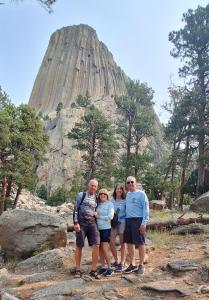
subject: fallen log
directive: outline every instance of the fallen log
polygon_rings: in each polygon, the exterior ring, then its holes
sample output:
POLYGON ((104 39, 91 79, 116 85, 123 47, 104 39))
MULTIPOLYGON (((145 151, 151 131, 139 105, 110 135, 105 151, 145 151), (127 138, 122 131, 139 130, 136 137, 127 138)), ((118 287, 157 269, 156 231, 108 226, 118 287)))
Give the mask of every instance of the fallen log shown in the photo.
POLYGON ((203 225, 209 224, 209 217, 198 217, 196 218, 181 218, 174 220, 170 220, 162 222, 151 223, 147 224, 147 229, 150 230, 170 230, 175 227, 178 226, 187 225, 197 223, 205 224, 203 225))

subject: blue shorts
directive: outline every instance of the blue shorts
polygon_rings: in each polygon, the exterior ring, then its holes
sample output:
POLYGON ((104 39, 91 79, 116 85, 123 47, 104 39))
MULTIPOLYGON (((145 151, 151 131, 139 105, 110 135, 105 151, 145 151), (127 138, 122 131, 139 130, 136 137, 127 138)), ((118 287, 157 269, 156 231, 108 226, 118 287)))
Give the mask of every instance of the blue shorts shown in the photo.
POLYGON ((100 242, 107 242, 109 243, 110 241, 110 237, 111 229, 112 228, 108 229, 99 230, 100 234, 100 242))
POLYGON ((145 233, 141 233, 139 230, 139 228, 142 222, 142 218, 127 218, 126 220, 126 224, 124 234, 124 243, 133 244, 136 246, 144 245, 145 243, 145 233))

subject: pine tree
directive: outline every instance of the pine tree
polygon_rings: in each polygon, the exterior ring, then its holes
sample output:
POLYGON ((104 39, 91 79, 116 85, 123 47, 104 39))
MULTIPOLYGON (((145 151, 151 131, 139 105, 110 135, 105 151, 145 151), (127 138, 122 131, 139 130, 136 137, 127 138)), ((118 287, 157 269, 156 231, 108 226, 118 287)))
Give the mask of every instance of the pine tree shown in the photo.
POLYGON ((117 144, 115 136, 115 132, 114 128, 109 119, 106 118, 101 111, 92 104, 85 106, 85 110, 84 115, 81 119, 81 121, 75 124, 74 128, 68 133, 68 137, 75 140, 75 144, 74 147, 82 152, 83 166, 84 176, 87 181, 94 177, 100 178, 104 182, 108 180, 111 176, 111 172, 113 171, 113 166, 116 161, 116 156, 117 144))
POLYGON ((27 187, 29 188, 35 185, 35 173, 38 163, 42 161, 48 139, 47 135, 44 132, 42 124, 35 112, 30 106, 23 104, 16 108, 9 100, 4 92, 0 91, 0 163, 1 193, 0 204, 1 202, 0 213, 6 209, 5 204, 6 196, 9 197, 13 185, 17 186, 17 194, 13 206, 16 206, 17 200, 22 188, 27 187))
POLYGON ((208 126, 209 118, 208 109, 209 69, 209 4, 205 7, 199 7, 195 10, 189 9, 187 13, 183 14, 183 22, 185 22, 184 28, 177 31, 172 31, 169 35, 169 40, 173 43, 174 47, 171 53, 172 56, 176 58, 180 58, 184 63, 183 67, 179 69, 180 76, 188 79, 188 83, 192 86, 191 90, 195 91, 195 97, 196 101, 193 103, 196 109, 198 125, 196 134, 198 141, 198 174, 197 195, 201 194, 204 190, 205 172, 205 161, 206 147, 208 140, 208 126))
POLYGON ((153 127, 154 117, 152 105, 153 105, 152 99, 153 97, 153 90, 145 84, 130 80, 127 84, 127 95, 118 97, 119 96, 115 96, 115 101, 119 115, 119 119, 117 124, 118 128, 117 132, 122 138, 123 147, 125 151, 125 158, 123 155, 122 163, 125 167, 125 178, 132 173, 134 167, 134 175, 137 176, 140 167, 138 163, 139 162, 141 153, 144 152, 140 148, 140 144, 143 139, 150 137, 153 133, 153 127))

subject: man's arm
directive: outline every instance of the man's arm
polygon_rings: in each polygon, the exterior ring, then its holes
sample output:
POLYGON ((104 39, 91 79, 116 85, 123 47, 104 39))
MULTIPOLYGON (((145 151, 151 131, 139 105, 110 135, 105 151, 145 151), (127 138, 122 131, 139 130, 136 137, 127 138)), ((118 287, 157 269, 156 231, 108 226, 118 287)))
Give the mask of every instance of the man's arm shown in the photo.
POLYGON ((146 228, 146 225, 149 219, 149 203, 146 193, 144 193, 143 209, 143 216, 142 223, 139 229, 142 232, 144 232, 146 228))

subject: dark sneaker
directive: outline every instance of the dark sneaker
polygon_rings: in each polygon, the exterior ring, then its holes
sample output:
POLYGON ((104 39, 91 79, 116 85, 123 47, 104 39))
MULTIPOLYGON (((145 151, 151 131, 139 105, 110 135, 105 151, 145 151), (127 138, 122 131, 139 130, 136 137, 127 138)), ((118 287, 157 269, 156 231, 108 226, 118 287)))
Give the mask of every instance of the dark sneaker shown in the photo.
POLYGON ((131 263, 123 272, 123 273, 128 274, 134 272, 138 270, 138 267, 137 266, 133 266, 131 263))
POLYGON ((117 268, 118 264, 119 263, 115 262, 111 264, 111 268, 114 270, 117 268))
POLYGON ((122 272, 125 268, 125 266, 121 263, 119 263, 115 269, 115 272, 122 272))
POLYGON ((108 268, 105 273, 102 274, 106 277, 108 277, 112 276, 113 272, 113 269, 109 268, 108 268))
POLYGON ((139 265, 137 271, 135 273, 138 275, 143 276, 145 272, 145 268, 144 265, 139 265))
POLYGON ((82 274, 80 270, 75 270, 74 277, 75 278, 80 278, 82 274))
POLYGON ((104 275, 104 274, 107 270, 107 268, 102 268, 104 267, 100 268, 100 270, 96 273, 99 275, 104 275))
POLYGON ((92 270, 91 272, 90 270, 89 276, 90 276, 96 279, 100 279, 100 277, 97 272, 92 270))

